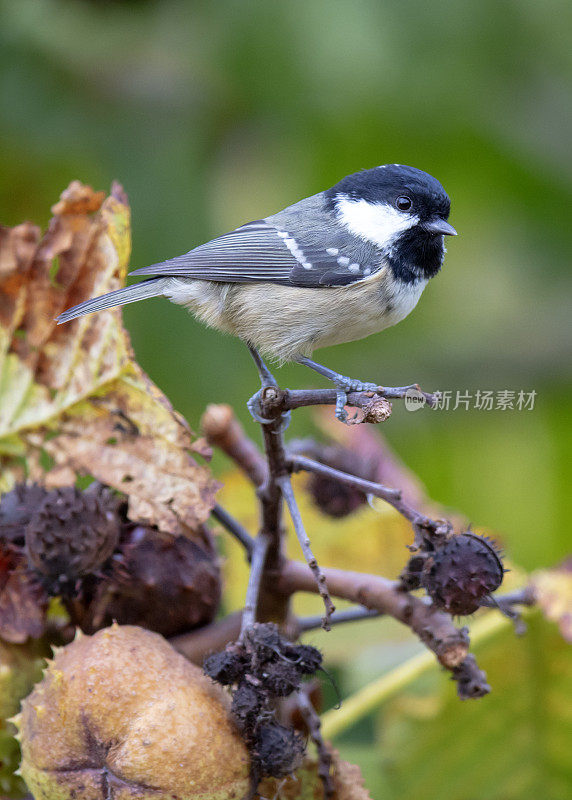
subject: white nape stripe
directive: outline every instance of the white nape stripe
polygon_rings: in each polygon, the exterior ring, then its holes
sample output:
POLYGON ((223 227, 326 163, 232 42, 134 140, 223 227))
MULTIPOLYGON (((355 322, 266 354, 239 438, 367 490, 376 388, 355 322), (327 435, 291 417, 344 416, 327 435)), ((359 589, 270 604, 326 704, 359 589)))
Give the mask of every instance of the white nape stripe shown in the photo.
POLYGON ((389 204, 383 204, 371 203, 364 199, 353 199, 342 193, 336 196, 336 205, 339 220, 355 235, 377 245, 383 249, 388 248, 398 234, 409 229, 419 222, 419 218, 415 215, 401 212, 389 204))

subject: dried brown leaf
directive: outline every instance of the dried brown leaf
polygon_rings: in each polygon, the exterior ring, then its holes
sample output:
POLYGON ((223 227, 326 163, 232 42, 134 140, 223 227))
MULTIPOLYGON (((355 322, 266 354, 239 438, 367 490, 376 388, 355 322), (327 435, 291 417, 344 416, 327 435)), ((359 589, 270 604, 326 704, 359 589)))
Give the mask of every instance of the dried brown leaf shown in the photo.
POLYGON ((24 556, 14 548, 1 541, 0 546, 0 638, 5 641, 18 644, 26 642, 30 638, 38 639, 44 634, 48 597, 29 571, 24 556))
MULTIPOLYGON (((314 759, 307 756, 303 764, 294 775, 282 780, 272 779, 264 779, 258 789, 257 798, 270 798, 274 797, 278 800, 323 800, 324 796, 322 782, 318 775, 318 762, 314 759)), ((371 800, 371 796, 364 786, 363 778, 359 767, 340 759, 338 751, 332 750, 333 781, 335 792, 330 800, 371 800)))
POLYGON ((71 183, 52 210, 54 215, 44 236, 32 224, 0 229, 0 462, 3 467, 0 490, 6 490, 26 474, 53 486, 74 475, 89 474, 127 494, 130 517, 174 533, 187 535, 210 514, 217 486, 205 466, 199 466, 190 455, 192 451, 207 455, 200 441, 196 442, 188 426, 133 359, 129 338, 121 323, 121 312, 116 309, 78 319, 58 328, 54 318, 66 308, 87 298, 123 286, 130 252, 130 212, 124 191, 115 183, 109 197, 77 182, 71 183), (51 470, 46 454, 56 463, 51 470))

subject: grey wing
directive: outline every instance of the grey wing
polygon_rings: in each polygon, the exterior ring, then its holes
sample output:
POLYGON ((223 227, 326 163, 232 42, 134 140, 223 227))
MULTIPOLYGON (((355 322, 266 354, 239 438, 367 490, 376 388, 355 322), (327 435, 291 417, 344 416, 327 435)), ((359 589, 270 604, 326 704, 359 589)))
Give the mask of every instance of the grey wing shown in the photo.
POLYGON ((181 256, 133 271, 131 275, 152 275, 158 277, 177 277, 234 283, 269 282, 306 287, 339 286, 354 282, 368 276, 374 270, 355 263, 335 248, 321 248, 315 245, 305 245, 301 237, 294 238, 288 231, 282 230, 264 220, 256 220, 202 245, 181 256))

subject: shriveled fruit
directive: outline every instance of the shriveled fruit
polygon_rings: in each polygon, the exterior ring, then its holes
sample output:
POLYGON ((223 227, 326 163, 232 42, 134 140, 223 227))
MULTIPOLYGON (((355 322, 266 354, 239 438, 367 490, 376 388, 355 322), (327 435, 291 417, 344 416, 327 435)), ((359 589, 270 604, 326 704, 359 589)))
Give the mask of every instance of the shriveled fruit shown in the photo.
POLYGON ((80 577, 97 569, 111 556, 119 539, 120 523, 117 514, 118 502, 106 487, 96 484, 83 492, 73 486, 56 489, 47 495, 32 517, 26 529, 26 549, 30 563, 42 578, 53 594, 73 583, 80 577))
POLYGON ((115 553, 111 573, 97 588, 93 601, 85 611, 84 618, 78 621, 84 631, 91 632, 116 620, 123 624, 138 625, 170 637, 208 623, 214 618, 220 601, 221 585, 218 557, 215 552, 186 537, 172 535, 137 524, 124 533, 121 542, 115 553))
POLYGON ((454 536, 441 548, 437 550, 430 561, 430 566, 425 571, 422 582, 435 604, 454 615, 470 615, 478 609, 482 598, 497 590, 502 583, 504 571, 498 550, 493 542, 486 537, 476 535, 469 531, 454 536))
POLYGON ((32 484, 16 484, 12 490, 3 495, 0 501, 0 538, 23 545, 26 527, 35 512, 45 499, 48 493, 46 489, 40 485, 31 483, 32 484))
POLYGON ((23 758, 22 775, 37 800, 105 800, 111 795, 116 800, 230 800, 239 800, 246 794, 249 784, 249 760, 247 752, 228 715, 228 697, 173 649, 160 635, 135 627, 114 625, 90 637, 82 636, 59 652, 30 696, 24 701, 19 725, 23 758))

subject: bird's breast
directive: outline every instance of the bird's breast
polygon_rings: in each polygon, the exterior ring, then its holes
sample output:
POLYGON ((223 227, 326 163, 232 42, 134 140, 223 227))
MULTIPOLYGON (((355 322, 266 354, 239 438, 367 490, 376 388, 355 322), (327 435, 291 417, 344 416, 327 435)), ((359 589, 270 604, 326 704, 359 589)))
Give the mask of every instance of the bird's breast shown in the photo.
POLYGON ((364 338, 399 322, 414 308, 426 283, 422 281, 407 285, 397 282, 388 268, 384 268, 367 279, 344 287, 320 288, 304 288, 281 285, 257 284, 232 286, 225 301, 225 327, 279 361, 288 361, 300 355, 309 355, 314 349, 364 338))

